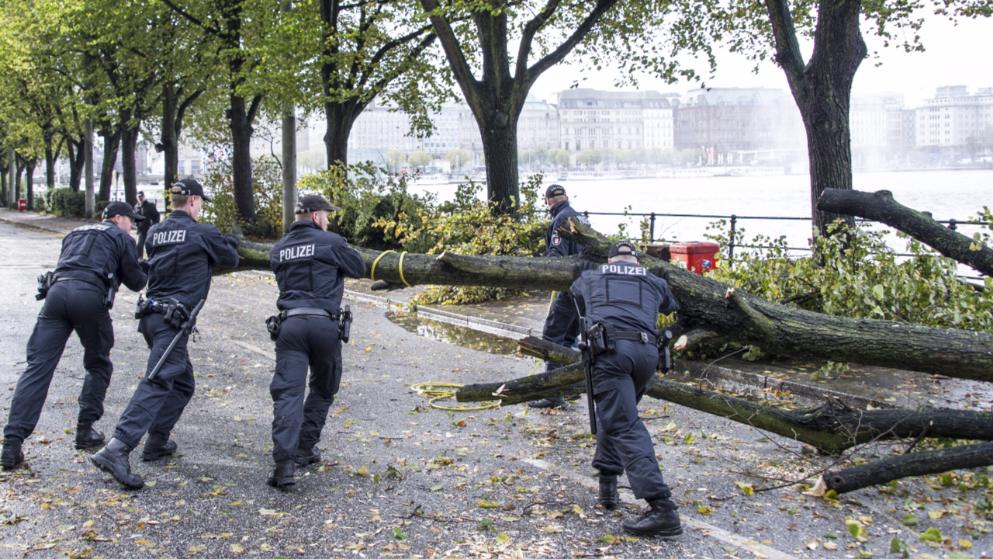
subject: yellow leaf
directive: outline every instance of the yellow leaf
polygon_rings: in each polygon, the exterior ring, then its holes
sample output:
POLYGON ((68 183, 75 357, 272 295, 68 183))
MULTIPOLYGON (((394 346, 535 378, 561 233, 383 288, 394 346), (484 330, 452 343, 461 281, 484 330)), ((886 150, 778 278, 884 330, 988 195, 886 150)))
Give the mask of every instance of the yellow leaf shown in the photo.
POLYGON ((369 474, 369 469, 368 465, 363 465, 359 467, 359 468, 355 470, 355 475, 362 477, 367 477, 369 474))
POLYGON ((244 553, 245 550, 243 546, 239 544, 235 543, 236 544, 231 544, 229 547, 230 551, 235 554, 240 554, 244 553))
POLYGON ((738 481, 734 483, 739 489, 743 495, 748 496, 754 496, 754 489, 752 485, 748 483, 738 481))
POLYGON ((479 508, 488 509, 496 509, 501 507, 501 503, 499 501, 482 499, 477 502, 479 508))
POLYGON ((502 544, 505 544, 511 541, 511 539, 509 535, 504 532, 501 532, 496 535, 496 541, 502 544))
POLYGON ((828 541, 829 542, 824 542, 823 545, 824 549, 829 550, 836 550, 838 549, 838 545, 837 543, 828 541))
POLYGON ((144 546, 150 545, 152 543, 148 540, 143 538, 135 540, 136 544, 144 546))
POLYGON ((962 549, 970 549, 974 546, 970 540, 960 539, 958 542, 959 547, 962 549))

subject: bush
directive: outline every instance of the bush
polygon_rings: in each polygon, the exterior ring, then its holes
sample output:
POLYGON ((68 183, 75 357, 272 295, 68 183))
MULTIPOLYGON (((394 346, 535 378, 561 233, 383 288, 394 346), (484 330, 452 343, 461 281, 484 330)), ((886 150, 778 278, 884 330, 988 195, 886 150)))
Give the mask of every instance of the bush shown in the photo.
POLYGON ((253 193, 256 216, 256 223, 238 223, 233 193, 233 177, 230 159, 215 159, 208 163, 203 183, 212 200, 205 203, 202 219, 215 225, 223 232, 230 233, 237 227, 247 236, 271 239, 280 237, 283 231, 282 224, 282 177, 280 165, 273 157, 261 156, 252 161, 253 193))
MULTIPOLYGON (((918 242, 898 233, 898 237, 908 239, 908 251, 912 257, 901 260, 885 241, 887 234, 858 227, 842 235, 834 225, 835 234, 814 239, 819 261, 809 258, 790 258, 784 238, 757 237, 749 244, 774 246, 738 254, 733 267, 721 266, 712 273, 715 278, 771 300, 818 312, 855 318, 883 319, 924 324, 937 327, 949 327, 993 332, 993 278, 985 278, 985 289, 978 289, 957 277, 957 264, 954 260, 937 255, 918 242)), ((728 240, 723 234, 707 235, 727 248, 728 240)), ((745 238, 739 230, 738 239, 745 238)))
POLYGON ((31 210, 38 212, 45 212, 48 207, 47 200, 46 201, 47 196, 43 195, 36 195, 33 200, 32 206, 31 210))
POLYGON ((68 188, 59 188, 51 191, 49 200, 52 213, 61 217, 75 217, 80 218, 84 216, 85 208, 85 193, 82 191, 74 191, 68 188))

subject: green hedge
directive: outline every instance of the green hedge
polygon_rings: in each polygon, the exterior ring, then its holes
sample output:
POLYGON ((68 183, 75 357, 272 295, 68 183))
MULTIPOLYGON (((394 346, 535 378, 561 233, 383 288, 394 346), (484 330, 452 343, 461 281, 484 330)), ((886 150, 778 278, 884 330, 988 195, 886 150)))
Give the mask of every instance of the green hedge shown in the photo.
POLYGON ((81 191, 74 191, 68 188, 61 188, 53 190, 49 195, 48 205, 52 213, 58 216, 65 217, 83 217, 85 209, 85 193, 81 191))

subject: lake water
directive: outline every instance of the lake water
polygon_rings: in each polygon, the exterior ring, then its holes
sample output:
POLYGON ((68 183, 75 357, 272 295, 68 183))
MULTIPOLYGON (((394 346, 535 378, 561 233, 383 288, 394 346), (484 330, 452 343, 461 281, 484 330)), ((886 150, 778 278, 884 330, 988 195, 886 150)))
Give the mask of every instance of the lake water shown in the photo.
MULTIPOLYGON (((574 208, 580 211, 607 212, 698 214, 753 216, 775 216, 810 217, 809 178, 806 174, 756 176, 685 176, 658 178, 614 179, 565 177, 557 182, 565 186, 574 208)), ((955 219, 961 221, 974 218, 984 205, 993 206, 993 170, 939 170, 933 171, 857 173, 854 178, 855 188, 862 191, 890 190, 899 203, 919 210, 930 211, 937 220, 955 219)), ((787 221, 755 220, 739 217, 738 226, 746 231, 746 241, 756 234, 773 236, 786 235, 789 246, 805 247, 810 234, 810 221, 787 221)), ((655 238, 670 241, 703 240, 708 225, 717 218, 660 217, 656 221, 655 238)), ((590 215, 593 227, 605 233, 617 232, 619 224, 626 224, 629 235, 639 237, 638 223, 642 217, 604 216, 590 215)), ((435 192, 441 199, 451 198, 455 190, 455 184, 418 184, 415 190, 435 192)), ((969 235, 976 231, 976 226, 959 226, 959 231, 969 235)), ((900 241, 894 248, 903 251, 905 243, 900 241)))

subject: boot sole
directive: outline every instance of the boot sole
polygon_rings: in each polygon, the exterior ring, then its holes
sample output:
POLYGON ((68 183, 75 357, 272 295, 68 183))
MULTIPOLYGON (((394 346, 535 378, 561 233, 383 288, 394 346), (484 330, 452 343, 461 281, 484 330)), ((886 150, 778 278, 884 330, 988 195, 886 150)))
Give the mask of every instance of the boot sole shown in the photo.
POLYGON ((160 460, 169 457, 174 456, 176 451, 174 449, 173 451, 163 452, 158 452, 147 454, 144 451, 141 456, 141 460, 144 462, 152 462, 160 460))
POLYGON ((90 461, 102 471, 111 475, 113 479, 123 486, 129 489, 141 489, 144 485, 143 481, 138 485, 125 482, 117 477, 109 463, 104 462, 102 458, 97 455, 90 456, 90 461))
POLYGON ((683 531, 681 527, 665 530, 645 531, 635 530, 624 527, 623 531, 628 534, 640 537, 656 537, 665 539, 668 538, 673 538, 682 535, 683 531))
POLYGON ((90 450, 102 447, 104 444, 104 439, 99 441, 95 441, 92 443, 85 443, 75 442, 74 448, 78 450, 90 450))

